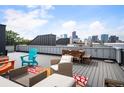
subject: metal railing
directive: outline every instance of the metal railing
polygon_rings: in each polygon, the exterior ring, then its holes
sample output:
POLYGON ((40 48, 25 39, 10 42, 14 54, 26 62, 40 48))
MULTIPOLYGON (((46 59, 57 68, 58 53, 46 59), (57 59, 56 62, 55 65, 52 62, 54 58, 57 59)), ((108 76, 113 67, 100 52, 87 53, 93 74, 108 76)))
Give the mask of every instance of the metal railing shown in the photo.
POLYGON ((61 46, 46 46, 32 45, 27 45, 29 46, 25 45, 17 45, 16 47, 16 51, 21 51, 28 52, 30 48, 37 48, 39 53, 54 54, 58 54, 58 55, 62 54, 62 50, 65 49, 84 49, 86 53, 91 55, 92 57, 99 58, 114 59, 116 59, 116 49, 111 47, 75 47, 61 46))
POLYGON ((9 52, 14 52, 14 46, 6 46, 6 50, 9 52))

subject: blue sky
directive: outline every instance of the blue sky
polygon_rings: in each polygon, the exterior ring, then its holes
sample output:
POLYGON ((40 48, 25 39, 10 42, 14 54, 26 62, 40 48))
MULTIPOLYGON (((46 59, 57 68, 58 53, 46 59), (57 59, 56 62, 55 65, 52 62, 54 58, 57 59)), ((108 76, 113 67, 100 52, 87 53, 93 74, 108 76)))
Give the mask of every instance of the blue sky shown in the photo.
POLYGON ((124 40, 124 8, 123 4, 122 6, 117 5, 115 6, 110 5, 108 6, 101 6, 97 5, 92 6, 82 5, 67 5, 69 6, 64 5, 50 6, 52 5, 46 6, 31 5, 26 6, 16 5, 18 6, 13 6, 1 5, 0 8, 0 23, 6 24, 8 30, 12 30, 20 34, 20 36, 28 39, 32 39, 39 35, 51 33, 55 34, 58 36, 60 36, 62 34, 68 34, 68 36, 70 36, 72 31, 76 30, 77 31, 77 35, 82 39, 86 38, 89 36, 95 35, 99 35, 99 36, 104 33, 106 34, 117 35, 121 38, 120 39, 124 40))

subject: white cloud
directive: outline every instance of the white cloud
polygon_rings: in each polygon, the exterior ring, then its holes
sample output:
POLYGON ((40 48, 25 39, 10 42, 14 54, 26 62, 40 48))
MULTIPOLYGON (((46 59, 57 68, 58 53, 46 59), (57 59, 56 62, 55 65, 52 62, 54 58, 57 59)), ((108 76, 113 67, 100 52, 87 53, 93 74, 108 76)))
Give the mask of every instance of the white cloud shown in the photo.
POLYGON ((72 20, 70 21, 65 21, 62 25, 63 28, 65 28, 65 32, 69 32, 70 30, 70 33, 75 30, 76 31, 77 31, 78 36, 81 38, 86 38, 91 35, 100 35, 100 34, 105 32, 105 28, 103 24, 104 23, 99 22, 101 21, 97 21, 91 22, 86 24, 86 23, 79 22, 72 20))
POLYGON ((83 40, 84 39, 89 37, 87 36, 98 35, 100 40, 101 38, 101 34, 103 34, 116 35, 120 37, 120 39, 124 39, 123 34, 124 36, 124 26, 117 27, 113 28, 110 28, 108 24, 107 26, 105 22, 104 23, 101 21, 84 22, 72 20, 67 20, 69 21, 59 22, 57 20, 56 25, 49 29, 49 32, 53 32, 51 33, 58 35, 56 36, 60 36, 62 34, 68 34, 68 36, 71 36, 72 35, 72 31, 74 31, 74 29, 77 33, 77 34, 79 37, 80 38, 83 40))
POLYGON ((124 40, 124 25, 120 25, 122 26, 118 26, 117 28, 113 29, 114 30, 110 33, 113 35, 115 35, 119 36, 120 40, 124 40))
POLYGON ((70 21, 66 21, 62 23, 62 26, 55 30, 57 31, 55 32, 59 31, 59 33, 56 33, 60 35, 61 34, 68 34, 70 37, 72 33, 72 31, 76 30, 74 31, 76 31, 78 36, 80 37, 78 38, 85 39, 83 38, 88 38, 88 36, 97 35, 99 35, 99 38, 101 34, 106 33, 107 33, 108 30, 106 29, 102 22, 99 21, 89 22, 90 23, 86 22, 88 23, 81 21, 83 22, 79 21, 81 22, 73 20, 68 20, 70 21))
POLYGON ((38 7, 38 5, 29 5, 25 6, 28 8, 32 8, 33 9, 38 7))
MULTIPOLYGON (((23 13, 25 12, 10 9, 8 10, 6 10, 5 13, 5 18, 4 16, 5 20, 5 24, 7 25, 7 29, 10 29, 17 32, 18 33, 22 36, 27 38, 27 35, 28 34, 37 32, 35 31, 39 29, 36 28, 44 26, 48 21, 49 20, 40 19, 36 16, 39 16, 35 13, 30 12, 28 13, 23 13)), ((32 38, 30 37, 28 37, 28 38, 32 38)))
POLYGON ((105 29, 104 25, 99 21, 95 21, 95 22, 90 23, 89 27, 89 31, 93 34, 91 35, 95 34, 93 35, 99 35, 103 33, 104 33, 105 29))
POLYGON ((72 21, 67 21, 62 24, 62 27, 69 30, 74 30, 75 29, 77 24, 76 21, 74 21, 70 20, 72 21))
POLYGON ((27 8, 34 10, 38 12, 40 17, 45 18, 53 18, 55 16, 53 16, 48 13, 50 11, 48 10, 53 10, 55 8, 51 5, 40 5, 42 6, 36 5, 28 5, 27 8))
POLYGON ((63 21, 54 19, 56 20, 56 21, 52 23, 48 24, 48 28, 46 29, 41 28, 43 27, 49 22, 49 18, 53 17, 50 13, 49 15, 49 10, 51 10, 55 8, 52 6, 39 6, 35 5, 37 6, 25 6, 30 10, 26 12, 22 11, 24 10, 19 10, 9 9, 4 11, 5 16, 4 17, 5 22, 4 22, 7 26, 8 29, 15 31, 20 34, 20 36, 27 38, 33 39, 36 36, 40 34, 46 34, 51 33, 55 34, 59 36, 62 34, 68 34, 68 36, 71 36, 72 31, 77 31, 77 35, 82 39, 87 38, 89 36, 95 35, 99 35, 99 36, 104 33, 107 34, 115 35, 120 36, 121 39, 124 39, 123 34, 124 36, 124 25, 113 28, 110 28, 109 25, 107 25, 101 21, 97 20, 92 22, 91 21, 85 22, 83 22, 83 20, 78 21, 72 20, 65 20, 67 21, 61 20, 63 21))
POLYGON ((30 38, 31 39, 39 33, 42 33, 39 31, 43 31, 40 29, 46 24, 49 22, 47 17, 50 17, 48 13, 48 11, 52 8, 54 7, 50 6, 39 6, 43 8, 38 8, 38 6, 30 6, 30 8, 34 8, 34 9, 27 12, 25 12, 21 10, 8 9, 3 12, 5 14, 4 19, 6 21, 2 22, 5 23, 7 25, 7 29, 10 30, 12 30, 20 34, 20 36, 27 38, 30 38), (44 15, 45 19, 43 17, 44 15))

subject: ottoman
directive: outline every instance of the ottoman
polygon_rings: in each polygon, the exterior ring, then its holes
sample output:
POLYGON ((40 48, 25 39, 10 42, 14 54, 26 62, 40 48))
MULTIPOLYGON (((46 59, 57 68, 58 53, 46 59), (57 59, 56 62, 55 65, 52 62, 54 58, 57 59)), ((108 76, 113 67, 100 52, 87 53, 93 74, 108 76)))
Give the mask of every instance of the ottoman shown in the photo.
POLYGON ((76 87, 76 83, 74 79, 71 77, 66 76, 58 74, 52 74, 52 75, 46 78, 33 86, 34 87, 76 87))

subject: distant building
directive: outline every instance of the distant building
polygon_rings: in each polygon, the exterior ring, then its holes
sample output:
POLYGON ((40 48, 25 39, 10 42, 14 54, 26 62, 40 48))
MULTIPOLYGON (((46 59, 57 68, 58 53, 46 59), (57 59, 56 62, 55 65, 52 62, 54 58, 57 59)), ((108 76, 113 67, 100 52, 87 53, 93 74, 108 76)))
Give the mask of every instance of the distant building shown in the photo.
POLYGON ((59 37, 63 38, 67 38, 67 34, 64 34, 59 37))
POLYGON ((76 31, 73 31, 72 34, 72 39, 75 39, 79 37, 76 35, 76 31))
POLYGON ((76 36, 76 31, 73 31, 72 33, 72 37, 70 38, 72 43, 79 43, 80 41, 80 37, 79 39, 77 34, 76 36))
POLYGON ((61 38, 56 41, 56 45, 66 45, 70 44, 70 38, 61 38))
POLYGON ((70 44, 73 44, 73 41, 71 35, 70 38, 70 44))
POLYGON ((60 39, 60 37, 56 37, 56 40, 60 39))
POLYGON ((80 38, 74 38, 72 42, 73 43, 80 43, 81 39, 80 41, 80 38))
POLYGON ((73 31, 72 34, 72 39, 76 38, 76 31, 73 31))
POLYGON ((92 37, 90 36, 88 36, 88 40, 91 41, 92 41, 92 37))
POLYGON ((64 34, 64 38, 67 38, 67 34, 64 34))
POLYGON ((87 38, 89 39, 84 39, 84 45, 87 46, 92 46, 92 44, 91 39, 87 38))
POLYGON ((109 37, 109 42, 114 43, 118 41, 119 39, 120 38, 115 35, 113 35, 109 37))
POLYGON ((98 42, 99 38, 98 40, 98 35, 94 35, 93 37, 92 35, 92 42, 98 42))
POLYGON ((108 42, 108 34, 102 34, 101 36, 101 40, 103 43, 108 42))
POLYGON ((46 34, 48 35, 40 35, 36 37, 36 38, 31 41, 30 45, 42 45, 55 46, 56 44, 56 35, 50 34, 46 34))

